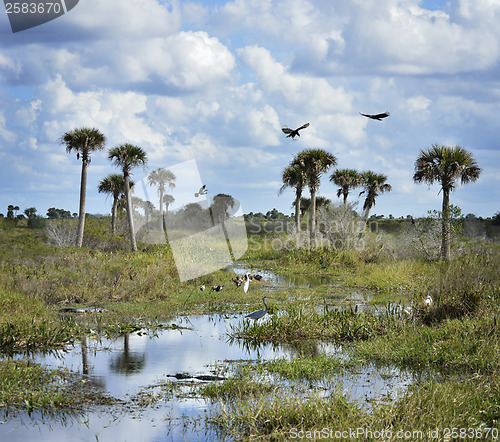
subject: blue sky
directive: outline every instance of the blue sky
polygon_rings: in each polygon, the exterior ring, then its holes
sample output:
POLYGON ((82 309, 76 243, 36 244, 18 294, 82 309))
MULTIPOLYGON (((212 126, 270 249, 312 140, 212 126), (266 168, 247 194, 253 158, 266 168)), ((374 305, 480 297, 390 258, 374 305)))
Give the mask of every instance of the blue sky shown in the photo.
MULTIPOLYGON (((488 0, 425 1, 411 0, 235 0, 231 1, 81 0, 77 6, 62 17, 29 30, 13 33, 2 5, 0 19, 0 212, 5 214, 8 204, 37 208, 42 215, 50 206, 77 212, 81 164, 56 141, 66 132, 80 126, 96 127, 106 135, 108 147, 128 142, 142 147, 149 155, 148 169, 135 171, 136 180, 154 169, 194 159, 211 195, 227 192, 241 201, 243 212, 265 212, 274 208, 290 214, 294 194, 289 190, 278 197, 281 172, 297 152, 307 148, 322 148, 336 155, 339 168, 369 169, 386 174, 394 190, 379 197, 371 213, 399 216, 421 216, 441 206, 439 187, 413 184, 414 162, 420 150, 433 144, 460 145, 472 152, 483 172, 477 183, 457 187, 450 200, 464 212, 486 217, 500 211, 500 160, 498 121, 500 106, 500 1, 488 0), (295 127, 310 122, 297 141, 285 138, 281 126, 295 127), (366 119, 357 112, 376 113, 388 110, 392 115, 381 122, 366 119)), ((102 153, 96 153, 88 170, 87 212, 109 213, 112 201, 96 191, 99 180, 116 170, 102 153)), ((327 174, 323 177, 319 194, 340 202, 327 174)), ((357 201, 357 191, 349 200, 357 201)))

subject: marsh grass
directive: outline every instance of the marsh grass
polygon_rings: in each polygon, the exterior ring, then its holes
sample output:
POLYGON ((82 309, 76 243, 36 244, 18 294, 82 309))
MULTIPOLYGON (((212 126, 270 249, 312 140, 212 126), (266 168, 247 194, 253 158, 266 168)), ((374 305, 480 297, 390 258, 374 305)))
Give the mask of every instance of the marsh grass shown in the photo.
POLYGON ((356 308, 349 307, 345 309, 331 308, 326 308, 324 312, 319 313, 314 309, 297 303, 286 306, 279 314, 271 315, 267 321, 256 321, 244 320, 230 331, 230 336, 234 338, 254 340, 278 340, 282 341, 302 339, 327 339, 335 341, 348 342, 367 339, 372 335, 376 319, 371 315, 358 312, 356 308))
POLYGON ((0 365, 0 407, 9 409, 11 414, 18 410, 24 410, 29 412, 37 410, 51 410, 77 408, 83 405, 96 404, 112 404, 115 400, 90 389, 81 381, 68 371, 60 369, 56 370, 48 369, 40 364, 36 364, 28 360, 1 360, 0 365))

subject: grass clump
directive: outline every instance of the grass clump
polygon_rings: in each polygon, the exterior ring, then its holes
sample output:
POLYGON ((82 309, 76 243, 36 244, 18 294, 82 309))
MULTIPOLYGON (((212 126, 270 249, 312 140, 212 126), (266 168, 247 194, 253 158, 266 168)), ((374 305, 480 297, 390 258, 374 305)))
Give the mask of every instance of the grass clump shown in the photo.
POLYGON ((114 400, 91 389, 70 373, 62 369, 56 370, 48 369, 40 364, 36 364, 28 360, 2 360, 0 364, 0 407, 12 411, 23 409, 29 412, 36 410, 44 410, 44 411, 73 408, 77 408, 82 405, 95 404, 112 404, 114 400))
POLYGON ((360 313, 354 308, 340 309, 334 308, 328 309, 323 313, 319 313, 311 308, 296 303, 286 307, 284 311, 278 315, 270 315, 270 320, 257 322, 246 320, 232 330, 231 337, 252 340, 276 340, 287 341, 301 339, 325 339, 346 342, 368 339, 373 333, 375 318, 371 315, 360 313))
POLYGON ((9 353, 17 351, 59 347, 72 341, 82 330, 73 323, 60 317, 51 309, 39 300, 33 300, 20 293, 7 291, 0 288, 0 352, 9 353))

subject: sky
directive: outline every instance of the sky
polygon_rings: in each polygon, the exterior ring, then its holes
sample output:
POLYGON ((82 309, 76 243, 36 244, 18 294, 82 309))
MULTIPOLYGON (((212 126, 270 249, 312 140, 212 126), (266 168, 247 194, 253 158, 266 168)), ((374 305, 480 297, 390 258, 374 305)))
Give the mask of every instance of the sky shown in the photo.
MULTIPOLYGON (((13 33, 4 7, 0 4, 0 213, 6 214, 9 203, 24 208, 35 207, 42 216, 50 206, 78 213, 81 162, 58 141, 65 132, 84 126, 97 128, 107 137, 106 149, 129 142, 147 151, 148 167, 133 169, 133 180, 139 181, 153 170, 195 160, 201 180, 207 187, 208 195, 227 193, 240 201, 243 212, 266 212, 275 208, 290 215, 294 193, 290 189, 278 196, 282 171, 300 150, 319 147, 336 155, 337 167, 384 173, 393 190, 378 197, 371 214, 418 217, 441 207, 442 195, 438 186, 413 183, 414 165, 420 150, 435 144, 466 147, 483 170, 477 183, 456 187, 451 196, 451 203, 476 216, 489 217, 500 211, 500 158, 498 120, 500 107, 500 0, 199 0, 80 0, 76 6, 60 17, 30 29, 13 33), (311 124, 293 141, 280 130, 284 126, 295 128, 307 122, 311 124), (369 120, 358 113, 391 112, 383 121, 369 120)), ((107 160, 105 151, 94 153, 88 170, 87 213, 110 213, 112 199, 96 191, 101 178, 120 171, 107 160)), ((335 185, 328 180, 333 169, 323 176, 319 194, 340 203, 335 185)), ((357 190, 348 199, 352 202, 360 201, 357 190)))

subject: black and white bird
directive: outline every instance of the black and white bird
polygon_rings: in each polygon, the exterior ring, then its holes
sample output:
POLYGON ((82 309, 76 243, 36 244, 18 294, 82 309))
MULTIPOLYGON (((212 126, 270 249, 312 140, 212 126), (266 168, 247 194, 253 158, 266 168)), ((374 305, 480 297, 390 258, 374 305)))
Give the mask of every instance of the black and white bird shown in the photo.
POLYGON ((382 121, 382 119, 388 117, 390 114, 390 112, 386 111, 386 112, 378 114, 364 114, 360 112, 361 115, 375 120, 382 121))
POLYGON ((287 138, 292 137, 290 138, 295 139, 295 136, 299 136, 300 138, 300 134, 299 131, 308 127, 309 125, 309 123, 307 123, 294 130, 291 129, 286 126, 282 128, 282 130, 285 134, 289 134, 287 136, 287 138))
POLYGON ((263 304, 264 302, 265 309, 263 310, 258 310, 246 315, 246 318, 252 319, 255 321, 256 321, 264 316, 268 313, 268 307, 266 303, 265 304, 265 299, 269 299, 269 297, 265 296, 262 299, 263 304))
POLYGON ((205 285, 201 285, 200 288, 201 291, 203 291, 207 288, 206 287, 205 285))
POLYGON ((200 197, 198 196, 206 195, 207 192, 206 185, 203 185, 199 190, 198 192, 193 195, 196 197, 200 197))
POLYGON ((424 301, 424 304, 427 306, 431 306, 433 304, 433 300, 431 296, 429 295, 428 294, 424 301))
POLYGON ((235 284, 237 288, 241 286, 244 280, 245 279, 241 278, 237 277, 238 278, 232 278, 232 280, 235 284))
POLYGON ((212 291, 220 292, 223 289, 224 285, 216 285, 218 286, 214 286, 211 288, 211 292, 212 291))

